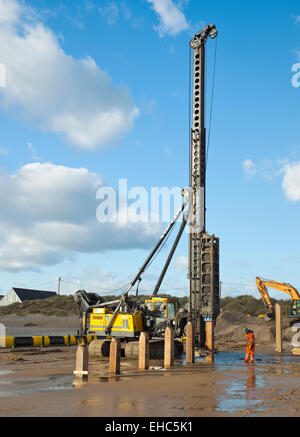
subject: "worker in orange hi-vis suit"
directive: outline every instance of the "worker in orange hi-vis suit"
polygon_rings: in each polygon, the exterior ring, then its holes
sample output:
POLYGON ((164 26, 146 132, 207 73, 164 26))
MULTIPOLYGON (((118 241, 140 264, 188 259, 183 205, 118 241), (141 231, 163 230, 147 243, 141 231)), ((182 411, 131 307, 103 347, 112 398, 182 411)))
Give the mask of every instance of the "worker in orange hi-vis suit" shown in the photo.
POLYGON ((244 362, 249 362, 249 357, 250 359, 250 363, 254 363, 255 355, 255 337, 253 331, 250 330, 244 327, 243 332, 245 332, 247 345, 247 349, 245 358, 244 362))

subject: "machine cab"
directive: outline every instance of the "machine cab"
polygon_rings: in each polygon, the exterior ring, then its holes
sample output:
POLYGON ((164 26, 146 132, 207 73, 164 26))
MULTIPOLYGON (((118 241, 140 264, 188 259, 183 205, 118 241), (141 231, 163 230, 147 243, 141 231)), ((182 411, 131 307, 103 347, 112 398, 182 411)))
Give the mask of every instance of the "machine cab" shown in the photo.
POLYGON ((172 320, 176 319, 176 313, 177 315, 176 306, 176 302, 173 300, 165 298, 157 298, 151 297, 150 299, 145 301, 145 304, 148 310, 153 312, 155 316, 167 318, 167 319, 172 320))
POLYGON ((299 317, 300 319, 300 300, 289 300, 287 303, 287 317, 299 317))

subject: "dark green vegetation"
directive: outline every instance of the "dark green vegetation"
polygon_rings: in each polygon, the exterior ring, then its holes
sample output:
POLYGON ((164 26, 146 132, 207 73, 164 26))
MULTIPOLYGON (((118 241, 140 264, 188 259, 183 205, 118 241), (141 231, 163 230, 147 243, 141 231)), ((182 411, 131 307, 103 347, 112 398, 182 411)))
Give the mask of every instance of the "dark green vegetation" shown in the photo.
MULTIPOLYGON (((21 303, 17 303, 4 307, 0 307, 0 316, 15 314, 18 316, 23 316, 31 314, 40 314, 46 316, 53 316, 62 317, 78 315, 77 308, 72 295, 68 296, 62 295, 40 300, 28 301, 21 303)), ((221 309, 224 311, 231 311, 238 312, 242 314, 249 314, 253 316, 261 314, 265 314, 264 306, 261 300, 248 295, 242 295, 235 298, 227 297, 221 299, 221 309)), ((189 298, 183 297, 178 299, 179 303, 181 307, 187 304, 189 298)), ((133 298, 142 303, 142 302, 150 296, 141 295, 133 298)), ((279 301, 271 298, 274 307, 277 301, 285 308, 285 304, 283 300, 279 301)), ((116 300, 116 296, 104 296, 105 301, 116 300)), ((172 297, 167 295, 160 295, 160 297, 172 297)))
MULTIPOLYGON (((221 307, 223 311, 231 311, 238 312, 242 314, 249 314, 253 316, 261 315, 266 313, 265 308, 261 299, 257 299, 252 296, 248 295, 242 295, 234 298, 232 297, 226 297, 221 300, 221 307)), ((278 300, 271 298, 272 305, 275 308, 276 303, 280 303, 282 307, 283 311, 284 311, 286 305, 286 301, 282 300, 278 300)))
POLYGON ((53 316, 62 317, 71 316, 77 313, 77 308, 73 296, 63 296, 56 296, 45 299, 37 300, 29 300, 22 303, 15 303, 4 307, 0 307, 0 316, 14 314, 18 316, 26 316, 30 314, 40 314, 46 316, 53 316))

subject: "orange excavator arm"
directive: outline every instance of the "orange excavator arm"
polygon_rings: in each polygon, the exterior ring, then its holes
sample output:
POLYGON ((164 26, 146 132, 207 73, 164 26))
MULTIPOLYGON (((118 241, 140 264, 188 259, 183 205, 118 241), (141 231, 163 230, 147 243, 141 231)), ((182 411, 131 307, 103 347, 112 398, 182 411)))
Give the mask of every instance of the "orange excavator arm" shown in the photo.
POLYGON ((266 308, 267 312, 267 314, 273 314, 273 306, 267 290, 267 288, 262 280, 258 277, 256 277, 256 281, 257 287, 262 299, 263 303, 266 308))

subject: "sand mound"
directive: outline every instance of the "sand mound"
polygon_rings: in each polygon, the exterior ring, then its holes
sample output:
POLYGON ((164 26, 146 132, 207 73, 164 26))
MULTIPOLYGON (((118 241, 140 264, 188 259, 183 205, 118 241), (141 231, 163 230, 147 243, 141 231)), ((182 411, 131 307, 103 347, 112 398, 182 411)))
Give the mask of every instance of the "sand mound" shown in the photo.
POLYGON ((254 331, 255 337, 257 343, 269 343, 275 341, 275 322, 267 322, 261 318, 255 317, 251 317, 235 312, 222 312, 218 318, 216 323, 215 334, 216 341, 235 343, 241 343, 245 342, 245 335, 243 331, 245 327, 254 331))

